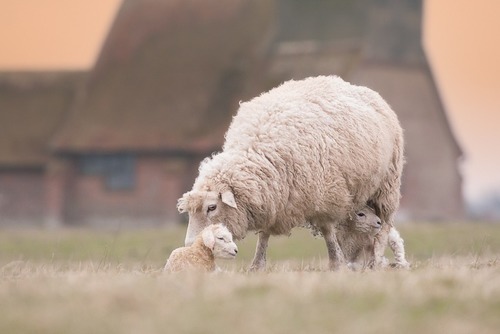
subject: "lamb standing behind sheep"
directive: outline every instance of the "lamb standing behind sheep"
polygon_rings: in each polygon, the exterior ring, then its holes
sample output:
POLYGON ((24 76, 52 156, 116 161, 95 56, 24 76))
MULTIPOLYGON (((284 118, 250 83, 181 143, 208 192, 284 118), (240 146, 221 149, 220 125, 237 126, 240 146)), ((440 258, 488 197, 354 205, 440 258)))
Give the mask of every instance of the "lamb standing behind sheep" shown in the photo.
MULTIPOLYGON (((392 226, 394 214, 399 205, 401 177, 403 165, 403 135, 397 116, 379 94, 365 87, 352 85, 335 76, 321 76, 298 81, 289 81, 241 105, 228 130, 222 152, 204 160, 201 165, 192 189, 180 198, 178 204, 179 212, 189 212, 189 222, 185 242, 188 246, 206 225, 224 222, 237 240, 244 238, 248 230, 259 231, 259 237, 251 269, 265 268, 267 246, 270 235, 288 235, 291 230, 307 221, 313 222, 321 231, 325 239, 331 268, 335 269, 346 263, 336 236, 336 225, 348 219, 348 214, 369 202, 386 225, 392 226)), ((388 235, 384 234, 377 235, 373 252, 376 264, 382 263, 388 235)))
MULTIPOLYGON (((374 257, 373 250, 375 243, 375 237, 379 234, 389 232, 388 240, 391 248, 395 256, 395 262, 390 266, 401 268, 409 268, 409 263, 405 260, 404 242, 399 233, 393 226, 388 230, 384 228, 381 220, 369 206, 365 207, 351 215, 348 220, 339 224, 337 228, 337 236, 340 247, 348 263, 348 267, 354 270, 359 270, 365 268, 372 268, 374 264, 374 257)), ((320 233, 315 226, 309 225, 314 235, 319 235, 320 233)), ((385 257, 381 265, 388 266, 388 261, 385 257)))
MULTIPOLYGON (((342 222, 337 226, 336 233, 338 242, 347 262, 348 267, 355 270, 373 266, 373 253, 375 242, 375 236, 382 231, 382 223, 380 219, 370 207, 366 206, 351 215, 347 221, 342 222)), ((313 225, 313 232, 317 230, 313 225)))
POLYGON ((175 272, 187 270, 204 271, 210 272, 216 270, 215 258, 234 258, 238 251, 237 245, 233 242, 232 235, 226 227, 221 224, 207 226, 197 238, 191 246, 178 248, 173 250, 166 263, 163 271, 171 272, 175 272))

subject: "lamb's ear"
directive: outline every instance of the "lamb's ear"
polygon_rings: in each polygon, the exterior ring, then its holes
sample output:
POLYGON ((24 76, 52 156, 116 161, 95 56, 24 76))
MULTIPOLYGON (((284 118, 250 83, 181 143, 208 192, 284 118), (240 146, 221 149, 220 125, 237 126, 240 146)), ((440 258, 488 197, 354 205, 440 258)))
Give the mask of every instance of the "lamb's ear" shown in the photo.
POLYGON ((230 207, 237 208, 236 202, 235 201, 234 194, 229 190, 222 192, 221 195, 222 202, 230 206, 230 207))
POLYGON ((202 238, 204 245, 212 250, 214 249, 215 243, 215 237, 213 233, 212 229, 208 228, 209 229, 204 229, 202 232, 202 238))
POLYGON ((186 192, 182 197, 178 199, 177 206, 179 213, 183 213, 188 211, 188 204, 189 196, 190 192, 186 192))

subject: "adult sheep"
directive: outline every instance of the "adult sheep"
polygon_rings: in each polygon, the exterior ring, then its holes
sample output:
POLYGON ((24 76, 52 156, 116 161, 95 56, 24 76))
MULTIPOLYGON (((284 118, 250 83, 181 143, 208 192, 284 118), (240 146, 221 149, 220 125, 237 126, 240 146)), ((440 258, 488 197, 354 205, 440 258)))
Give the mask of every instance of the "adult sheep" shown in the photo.
MULTIPOLYGON (((185 242, 188 246, 207 224, 224 223, 236 239, 243 239, 249 230, 258 232, 258 241, 251 269, 262 269, 265 265, 269 235, 289 235, 292 228, 310 222, 322 231, 328 251, 330 268, 335 269, 346 263, 335 233, 336 225, 346 220, 349 214, 369 203, 384 223, 392 226, 394 214, 399 205, 401 176, 403 165, 403 135, 397 116, 379 94, 367 88, 350 84, 335 76, 320 76, 297 81, 289 81, 247 102, 242 103, 226 134, 222 152, 205 159, 200 165, 199 172, 192 189, 177 201, 179 212, 189 212, 189 222, 185 242)), ((373 250, 376 263, 382 261, 387 239, 387 233, 381 233, 373 250)))

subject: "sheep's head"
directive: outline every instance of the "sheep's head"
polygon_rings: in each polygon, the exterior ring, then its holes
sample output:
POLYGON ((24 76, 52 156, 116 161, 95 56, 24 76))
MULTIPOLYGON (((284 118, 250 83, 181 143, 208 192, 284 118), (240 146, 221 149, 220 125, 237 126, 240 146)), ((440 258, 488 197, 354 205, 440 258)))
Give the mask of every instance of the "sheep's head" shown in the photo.
POLYGON ((241 212, 237 210, 237 204, 233 193, 229 190, 221 192, 211 191, 197 191, 193 190, 184 194, 179 200, 177 205, 179 212, 188 212, 189 216, 189 222, 184 245, 188 246, 192 244, 199 233, 207 226, 213 224, 223 224, 228 227, 229 231, 237 238, 241 238, 241 225, 246 224, 240 221, 239 216, 241 212))
POLYGON ((350 226, 354 229, 359 232, 368 234, 373 236, 379 233, 381 229, 382 225, 381 219, 376 215, 374 210, 368 206, 364 206, 361 210, 356 211, 354 215, 350 219, 350 226))
POLYGON ((216 224, 214 225, 210 225, 203 229, 201 235, 204 245, 212 250, 213 254, 215 258, 234 258, 239 250, 233 240, 232 234, 224 225, 220 224, 216 224))

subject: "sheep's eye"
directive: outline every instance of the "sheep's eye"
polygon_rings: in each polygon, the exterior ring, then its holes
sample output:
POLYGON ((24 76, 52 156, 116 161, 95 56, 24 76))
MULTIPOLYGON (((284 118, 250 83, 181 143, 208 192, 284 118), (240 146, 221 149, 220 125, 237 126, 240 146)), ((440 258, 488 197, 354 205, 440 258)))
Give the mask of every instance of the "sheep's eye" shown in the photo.
POLYGON ((224 241, 224 238, 222 237, 217 237, 218 240, 224 241))
POLYGON ((208 212, 213 211, 217 208, 217 205, 213 204, 211 205, 209 205, 207 209, 208 212))
POLYGON ((360 212, 356 214, 358 215, 356 216, 360 217, 364 217, 366 215, 362 212, 360 212))

